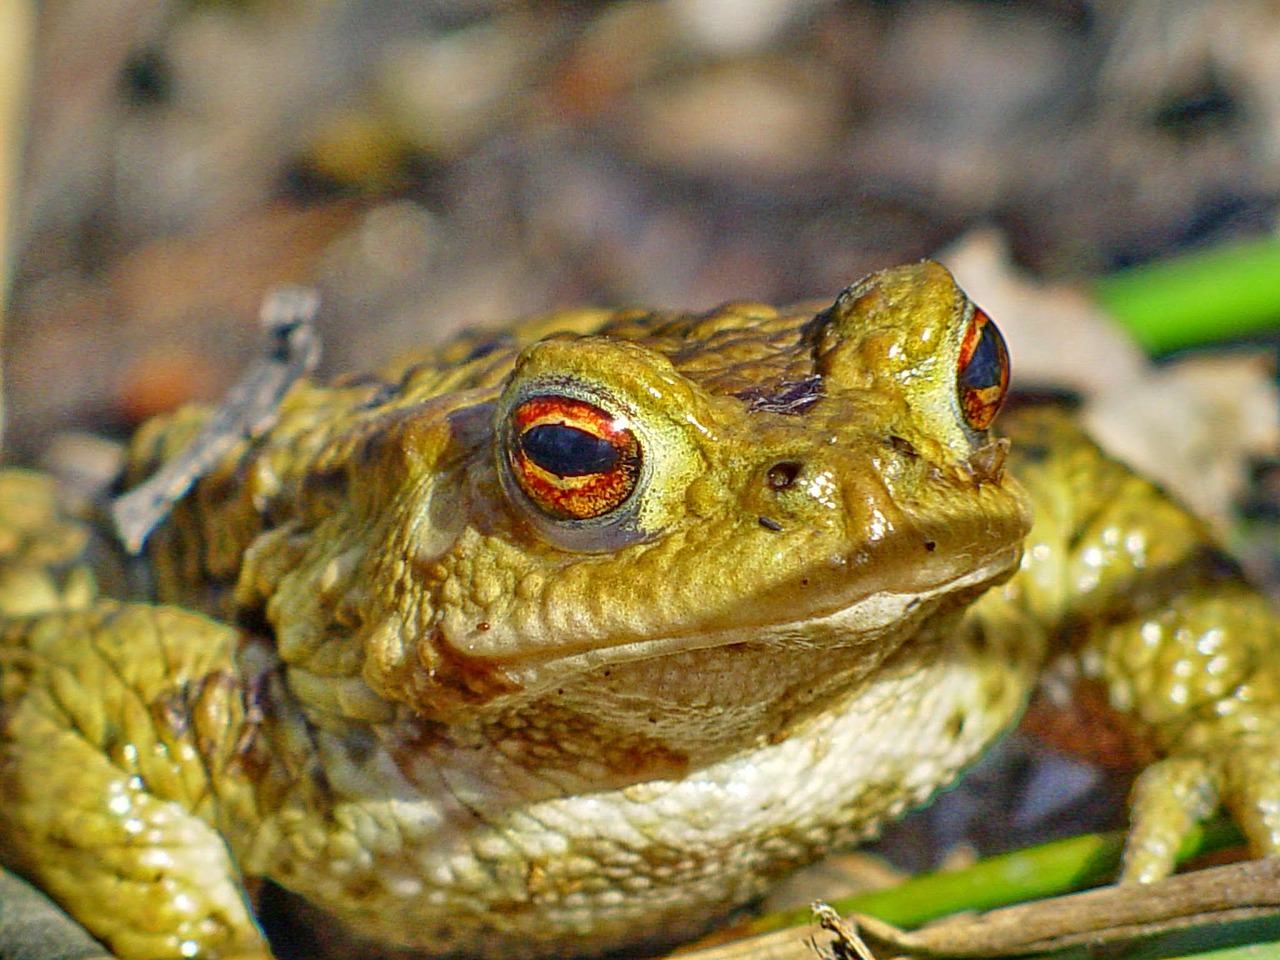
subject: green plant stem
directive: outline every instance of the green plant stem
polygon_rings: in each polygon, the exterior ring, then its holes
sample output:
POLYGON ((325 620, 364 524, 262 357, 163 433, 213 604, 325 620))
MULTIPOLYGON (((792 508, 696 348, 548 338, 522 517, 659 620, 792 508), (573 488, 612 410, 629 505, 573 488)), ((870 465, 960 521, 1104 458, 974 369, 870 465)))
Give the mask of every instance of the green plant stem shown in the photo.
MULTIPOLYGON (((965 869, 921 875, 889 889, 851 896, 830 904, 842 915, 864 913, 904 928, 914 928, 939 917, 965 910, 982 910, 1077 891, 1108 881, 1117 874, 1126 836, 1124 830, 1065 839, 985 859, 965 869)), ((1179 861, 1242 842, 1238 830, 1228 821, 1216 821, 1191 832, 1179 853, 1179 861)), ((762 933, 810 922, 812 913, 806 908, 765 915, 750 924, 749 933, 762 933)))
POLYGON ((1280 329, 1280 240, 1271 239, 1231 244, 1117 272, 1097 280, 1093 291, 1100 302, 1149 352, 1160 353, 1280 329))

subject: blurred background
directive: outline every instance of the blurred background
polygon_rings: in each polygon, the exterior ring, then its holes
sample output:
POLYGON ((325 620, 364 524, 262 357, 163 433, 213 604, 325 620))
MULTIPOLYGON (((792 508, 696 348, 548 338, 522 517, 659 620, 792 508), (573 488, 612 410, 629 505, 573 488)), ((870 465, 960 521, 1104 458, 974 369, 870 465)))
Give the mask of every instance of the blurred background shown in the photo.
MULTIPOLYGON (((634 0, 533 3, 514 0, 43 0, 37 10, 23 170, 14 213, 14 275, 6 334, 8 448, 16 457, 76 464, 97 449, 66 436, 120 436, 148 416, 187 400, 218 398, 258 351, 257 305, 271 286, 292 281, 319 287, 328 371, 362 368, 458 329, 585 302, 704 309, 727 299, 828 299, 866 271, 939 253, 1007 331, 1021 383, 1107 397, 1159 469, 1188 447, 1191 498, 1222 479, 1206 506, 1261 576, 1275 578, 1280 473, 1275 468, 1274 333, 1253 333, 1250 356, 1158 366, 1105 322, 1090 291, 1111 272, 1276 233, 1280 186, 1280 2, 1272 0, 634 0), (1239 536, 1240 504, 1266 525, 1239 536)), ((1003 754, 989 765, 1035 813, 984 820, 994 846, 1019 842, 1019 825, 1052 815, 1063 833, 1075 828, 1054 812, 1098 786, 1095 774, 1069 765, 1043 787, 1041 769, 1003 754)), ((960 821, 981 826, 995 788, 978 774, 983 805, 952 793, 960 821)))
POLYGON ((987 0, 637 0, 535 3, 512 0, 44 0, 38 7, 25 166, 16 217, 16 268, 7 349, 11 449, 28 454, 68 427, 117 432, 178 401, 218 397, 254 354, 258 300, 275 283, 298 280, 320 286, 329 370, 365 366, 451 330, 585 301, 703 309, 723 300, 827 298, 868 270, 939 252, 981 228, 1015 265, 1042 277, 1076 282, 1181 251, 1274 232, 1280 189, 1280 3, 1270 0, 987 0))

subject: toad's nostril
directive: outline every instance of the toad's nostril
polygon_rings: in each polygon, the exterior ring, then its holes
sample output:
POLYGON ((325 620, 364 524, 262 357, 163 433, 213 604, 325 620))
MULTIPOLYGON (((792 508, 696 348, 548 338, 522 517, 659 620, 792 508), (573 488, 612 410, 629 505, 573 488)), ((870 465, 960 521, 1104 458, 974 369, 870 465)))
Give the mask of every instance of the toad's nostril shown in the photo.
POLYGON ((778 490, 786 489, 792 485, 800 474, 802 466, 798 461, 782 461, 770 467, 766 475, 766 482, 771 489, 778 490))

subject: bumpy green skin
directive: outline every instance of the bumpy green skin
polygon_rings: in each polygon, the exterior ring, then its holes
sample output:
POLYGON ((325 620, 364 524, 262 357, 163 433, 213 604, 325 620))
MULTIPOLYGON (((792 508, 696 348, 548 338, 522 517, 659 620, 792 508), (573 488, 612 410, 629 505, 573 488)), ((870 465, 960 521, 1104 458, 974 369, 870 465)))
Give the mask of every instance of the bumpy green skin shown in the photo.
MULTIPOLYGON (((269 957, 244 893, 266 876, 312 903, 311 918, 344 957, 386 949, 512 957, 589 953, 693 934, 797 865, 861 836, 949 781, 1019 714, 1042 666, 1099 689, 1159 754, 1135 794, 1127 880, 1161 877, 1186 827, 1223 803, 1263 855, 1280 849, 1280 634, 1274 614, 1217 553, 1200 524, 1147 483, 1104 456, 1060 413, 1031 409, 1005 416, 1013 450, 962 423, 955 396, 958 355, 973 308, 942 268, 926 263, 872 275, 818 314, 737 303, 703 316, 588 312, 555 315, 493 340, 462 340, 370 379, 294 389, 268 435, 236 452, 199 483, 152 542, 157 604, 104 599, 75 559, 84 534, 57 516, 46 480, 21 473, 0 476, 0 705, 0 851, 122 957, 269 957), (592 525, 549 519, 510 482, 502 447, 507 412, 525 397, 558 390, 624 415, 644 444, 643 488, 614 516, 592 525)), ((152 426, 134 444, 137 477, 181 447, 204 415, 191 412, 152 426)))
POLYGON ((1010 467, 1030 494, 1036 518, 1019 573, 998 594, 1053 629, 1050 651, 1070 656, 1070 673, 1083 682, 1100 684, 1112 709, 1130 719, 1133 732, 1164 758, 1148 766, 1136 784, 1124 870, 1126 881, 1150 881, 1167 875, 1187 828, 1224 805, 1261 856, 1280 853, 1280 624, 1270 603, 1242 578, 1237 567, 1215 544, 1204 524, 1148 481, 1099 452, 1074 421, 1053 409, 1030 409, 1004 418, 1004 430, 1014 441, 1010 467))

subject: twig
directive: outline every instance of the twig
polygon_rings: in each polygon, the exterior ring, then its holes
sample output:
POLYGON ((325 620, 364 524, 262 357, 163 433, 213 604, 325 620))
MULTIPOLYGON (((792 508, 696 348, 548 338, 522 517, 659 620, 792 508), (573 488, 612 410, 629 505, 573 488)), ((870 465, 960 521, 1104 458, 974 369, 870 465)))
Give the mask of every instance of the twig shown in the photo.
POLYGON ((314 292, 305 288, 289 287, 276 290, 265 299, 260 318, 269 338, 266 353, 233 388, 189 444, 145 483, 116 500, 110 510, 119 538, 129 552, 138 553, 153 530, 185 493, 240 441, 260 435, 277 421, 280 401, 291 386, 314 369, 319 357, 320 345, 313 323, 319 302, 314 292))
MULTIPOLYGON (((20 164, 25 140, 26 97, 34 37, 35 9, 31 0, 0 0, 0 344, 3 340, 4 321, 7 312, 9 287, 12 275, 14 212, 18 206, 20 164)), ((0 373, 0 441, 4 431, 3 377, 0 373)))
POLYGON ((843 918, 828 904, 818 902, 811 905, 815 922, 824 930, 834 935, 832 942, 824 947, 814 943, 815 948, 824 959, 828 957, 832 960, 878 960, 859 934, 856 920, 843 918))
MULTIPOLYGON (((919 957, 987 957, 1055 951, 1082 944, 1093 946, 1118 943, 1174 931, 1280 916, 1280 858, 1270 858, 1177 875, 1155 884, 1113 886, 983 913, 959 915, 910 933, 868 916, 858 916, 844 929, 856 929, 878 957, 903 953, 919 957)), ((793 928, 679 955, 679 960, 814 960, 812 937, 802 928, 793 928)))
POLYGON ((917 955, 959 957, 981 957, 1054 951, 1077 945, 1095 946, 1128 941, 1174 931, 1280 916, 1280 859, 1268 858, 1176 875, 1151 885, 1130 884, 1111 886, 1044 901, 1023 904, 973 916, 959 915, 908 934, 869 918, 858 924, 866 940, 917 955))

